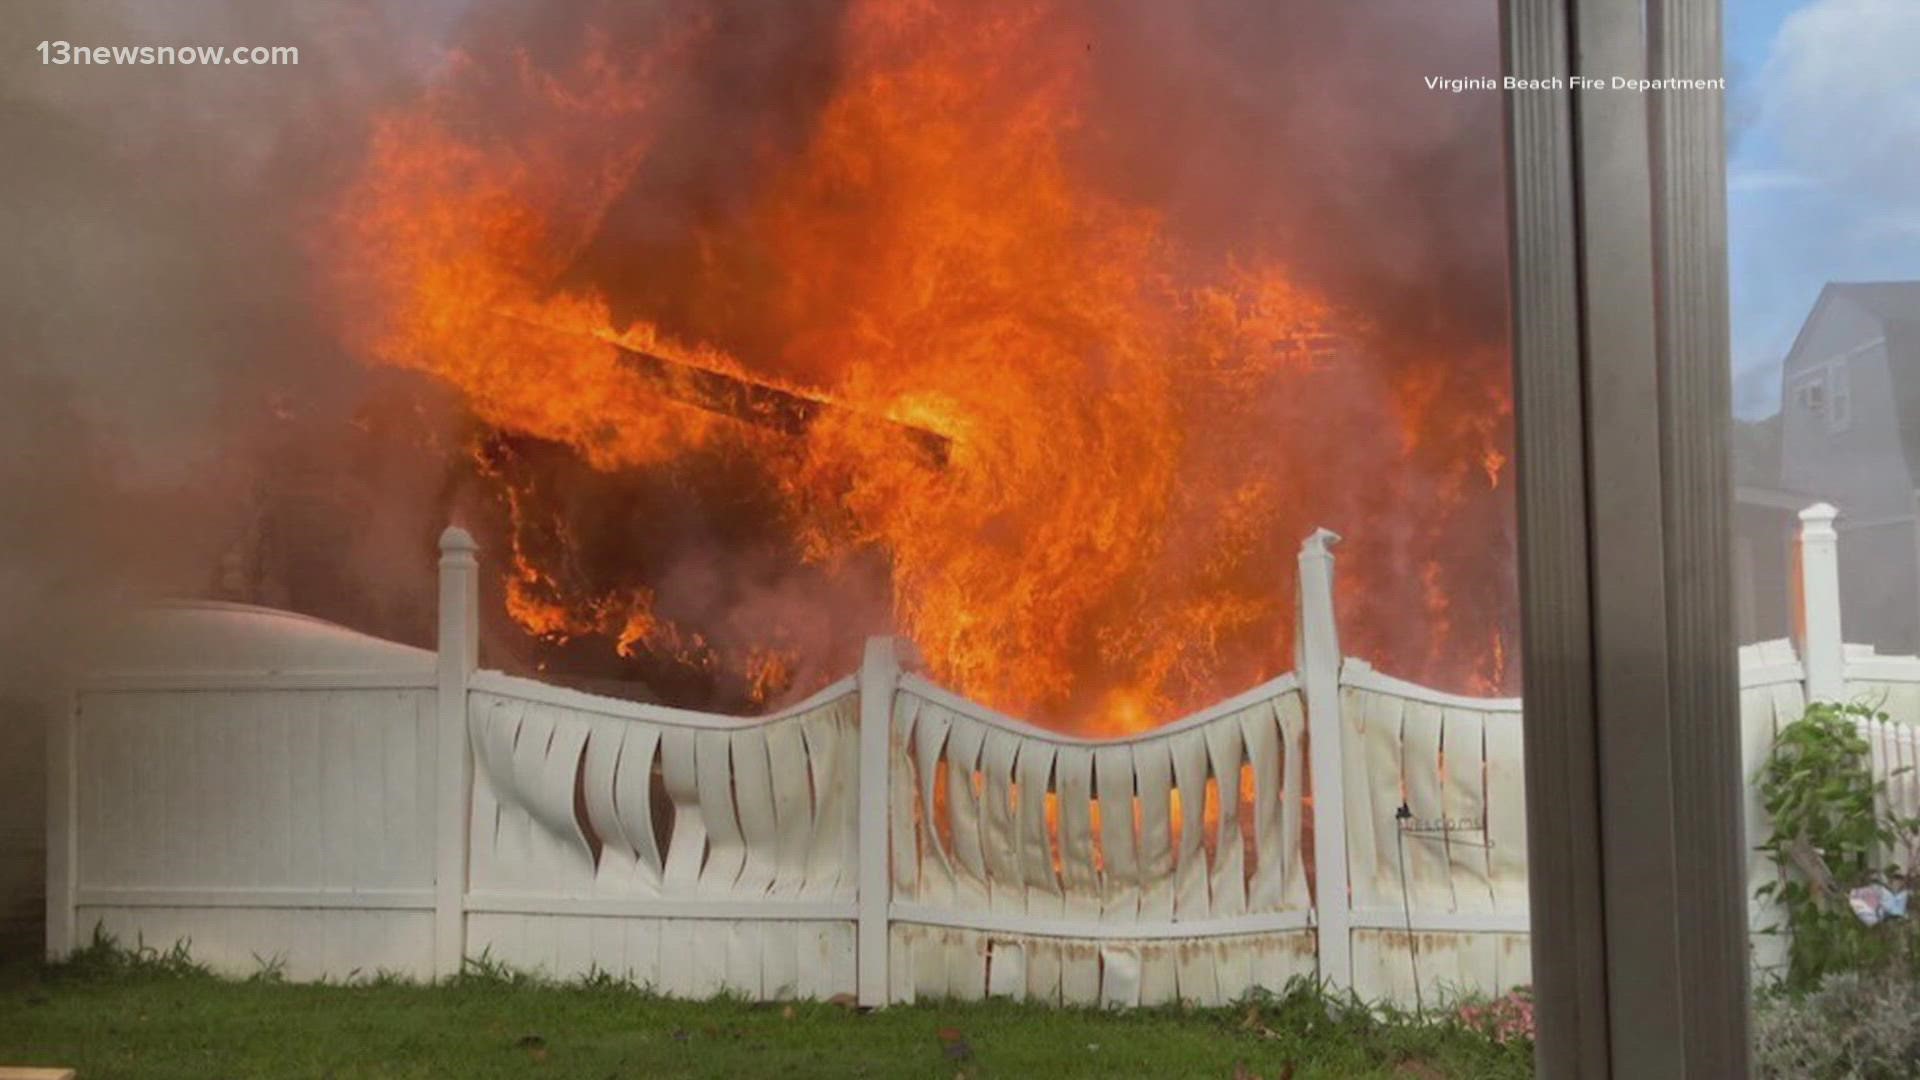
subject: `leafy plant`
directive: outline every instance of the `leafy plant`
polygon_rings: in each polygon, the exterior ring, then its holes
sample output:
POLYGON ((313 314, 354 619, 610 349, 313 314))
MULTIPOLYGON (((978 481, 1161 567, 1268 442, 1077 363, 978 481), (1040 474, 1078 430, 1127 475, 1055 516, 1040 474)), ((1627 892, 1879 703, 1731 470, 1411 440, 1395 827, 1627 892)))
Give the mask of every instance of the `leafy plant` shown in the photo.
POLYGON ((1774 828, 1763 848, 1783 871, 1781 879, 1758 887, 1757 894, 1778 901, 1786 914, 1785 930, 1790 936, 1787 989, 1801 991, 1813 988, 1830 972, 1881 969, 1898 956, 1908 954, 1904 918, 1866 927, 1849 907, 1851 890, 1877 884, 1905 888, 1898 866, 1876 864, 1902 838, 1911 849, 1918 823, 1881 814, 1877 806, 1886 784, 1872 778, 1868 742, 1858 727, 1862 722, 1887 719, 1868 705, 1818 702, 1810 705, 1802 718, 1781 729, 1759 779, 1759 791, 1774 828))
POLYGON ((461 973, 452 981, 461 985, 481 987, 513 987, 535 985, 541 981, 535 974, 514 967, 492 955, 491 946, 487 946, 479 955, 463 957, 461 973))
POLYGON ((1535 1038, 1534 1003, 1531 986, 1522 986, 1482 1002, 1469 1002, 1459 1005, 1455 1011, 1455 1018, 1467 1027, 1485 1034, 1497 1043, 1505 1043, 1511 1040, 1524 1040, 1529 1043, 1535 1038))
POLYGON ((76 949, 63 961, 48 968, 48 975, 55 979, 108 975, 171 979, 212 978, 212 971, 191 957, 191 939, 180 939, 164 950, 151 945, 138 937, 130 949, 100 923, 96 923, 89 943, 76 949))
POLYGON ((1761 1000, 1755 1016, 1755 1072, 1762 1077, 1792 1080, 1836 1078, 1887 1079, 1911 1077, 1920 1066, 1920 994, 1909 979, 1899 974, 1868 976, 1852 971, 1828 975, 1818 986, 1801 997, 1773 996, 1761 1000))

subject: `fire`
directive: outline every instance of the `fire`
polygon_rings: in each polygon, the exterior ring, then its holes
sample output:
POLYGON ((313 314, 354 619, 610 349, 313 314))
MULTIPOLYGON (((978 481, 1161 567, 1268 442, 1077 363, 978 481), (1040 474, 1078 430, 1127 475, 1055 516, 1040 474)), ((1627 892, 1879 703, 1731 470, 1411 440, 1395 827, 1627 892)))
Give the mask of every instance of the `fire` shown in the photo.
MULTIPOLYGON (((1220 857, 1220 844, 1241 844, 1246 872, 1250 877, 1256 865, 1256 780, 1254 767, 1248 762, 1241 767, 1235 791, 1238 836, 1223 834, 1220 784, 1218 778, 1210 775, 1204 784, 1199 844, 1209 865, 1220 857)), ((953 851, 953 816, 949 801, 948 772, 943 763, 933 774, 934 841, 948 852, 953 851)), ((1062 872, 1063 859, 1059 793, 1050 787, 1043 794, 1043 819, 1054 872, 1062 872)), ((1104 871, 1106 863, 1102 825, 1102 798, 1096 794, 1088 802, 1092 868, 1097 872, 1104 871)), ((1181 830, 1187 826, 1179 789, 1168 790, 1168 818, 1174 849, 1179 851, 1181 830)), ((1137 793, 1124 796, 1133 820, 1134 843, 1138 843, 1145 816, 1145 807, 1137 793)), ((1016 781, 1008 783, 1006 817, 1017 821, 1022 786, 1016 781)), ((986 798, 986 774, 976 769, 969 774, 976 801, 986 798)), ((917 801, 913 809, 917 817, 924 811, 917 801)))
MULTIPOLYGON (((1307 284, 1273 245, 1250 238, 1245 251, 1201 252, 1185 244, 1163 208, 1102 183, 1080 158, 1097 61, 1071 8, 1046 3, 916 4, 855 0, 839 22, 835 78, 800 141, 763 148, 750 194, 684 228, 685 261, 584 281, 577 269, 632 186, 671 168, 677 151, 660 133, 712 29, 696 24, 634 42, 595 33, 563 64, 462 55, 424 97, 378 118, 362 171, 340 196, 325 254, 349 341, 370 362, 424 371, 457 388, 475 419, 507 440, 476 447, 476 473, 493 487, 509 543, 505 610, 525 632, 551 642, 605 638, 612 649, 736 672, 752 702, 791 696, 811 643, 791 628, 760 626, 758 640, 719 644, 664 610, 656 566, 604 572, 539 479, 500 464, 516 438, 561 446, 598 475, 654 479, 713 468, 771 494, 764 524, 794 563, 840 583, 881 570, 894 628, 914 640, 936 679, 993 706, 1086 731, 1138 731, 1289 664, 1291 545, 1339 506, 1317 497, 1357 479, 1314 457, 1339 445, 1334 416, 1289 404, 1351 388, 1377 333, 1367 313, 1307 284), (683 378, 787 402, 778 424, 667 393, 634 366, 636 352, 683 378)), ((1453 357, 1409 361, 1381 390, 1400 430, 1394 457, 1432 473, 1431 521, 1397 535, 1424 536, 1485 508, 1465 483, 1501 484, 1509 413, 1503 385, 1463 411, 1453 357)), ((1439 630, 1425 663, 1445 667, 1456 580, 1443 554, 1428 552, 1412 589, 1439 630)), ((1365 577, 1343 575, 1343 596, 1406 571, 1381 564, 1365 577)), ((1373 446, 1378 436, 1357 428, 1343 437, 1373 446)))

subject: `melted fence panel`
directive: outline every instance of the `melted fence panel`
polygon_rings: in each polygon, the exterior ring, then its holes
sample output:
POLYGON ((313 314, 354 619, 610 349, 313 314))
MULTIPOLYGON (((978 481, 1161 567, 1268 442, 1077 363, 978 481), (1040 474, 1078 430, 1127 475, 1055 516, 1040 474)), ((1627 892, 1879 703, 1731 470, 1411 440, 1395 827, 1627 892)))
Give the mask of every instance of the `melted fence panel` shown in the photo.
MULTIPOLYGON (((904 697, 895 698, 889 746, 888 813, 890 819, 897 820, 914 812, 915 782, 912 770, 912 733, 914 702, 904 697)), ((920 873, 918 853, 914 849, 916 839, 912 831, 892 829, 890 859, 893 876, 892 887, 895 895, 911 895, 916 889, 920 873)))
POLYGON ((699 997, 723 991, 765 999, 850 992, 853 984, 851 915, 779 906, 850 897, 855 879, 853 827, 857 724, 851 683, 797 711, 765 722, 738 721, 605 701, 490 674, 470 702, 469 721, 476 750, 468 951, 559 978, 606 970, 673 994, 699 997))
POLYGON ((696 886, 707 850, 707 832, 703 816, 703 804, 699 796, 699 776, 697 768, 697 732, 680 727, 662 731, 662 785, 673 810, 664 865, 666 891, 677 894, 691 893, 696 886))
MULTIPOLYGON (((1260 900, 1252 910, 1306 910, 1311 903, 1307 872, 1307 860, 1302 841, 1305 831, 1303 824, 1306 767, 1304 706, 1301 696, 1295 692, 1274 700, 1274 710, 1281 725, 1283 766, 1280 788, 1273 794, 1280 802, 1279 828, 1271 844, 1262 841, 1260 864, 1256 869, 1256 878, 1263 871, 1269 852, 1281 865, 1281 894, 1277 904, 1270 900, 1260 900)), ((1256 814, 1264 814, 1272 798, 1262 795, 1256 807, 1256 814)))
POLYGON ((1108 921, 1130 921, 1139 914, 1140 879, 1136 829, 1132 811, 1136 791, 1132 752, 1128 746, 1115 744, 1101 746, 1093 750, 1095 765, 1095 790, 1112 795, 1101 815, 1099 831, 1103 858, 1100 879, 1101 915, 1108 921))
POLYGON ((696 738, 696 797, 701 808, 701 818, 708 830, 706 857, 699 870, 698 883, 701 892, 724 895, 732 892, 745 861, 745 848, 736 810, 738 785, 732 771, 731 735, 724 731, 700 731, 696 738))
POLYGON ((981 758, 984 787, 981 839, 987 874, 987 885, 990 909, 1007 914, 1019 914, 1025 911, 1025 883, 1021 871, 1018 845, 1021 838, 1014 819, 1014 795, 1013 764, 1022 743, 1017 736, 998 729, 990 729, 985 733, 981 758))
POLYGON ((774 879, 769 892, 776 896, 790 899, 802 894, 807 878, 807 856, 815 820, 804 731, 801 724, 787 723, 770 726, 766 733, 775 826, 774 879))
POLYGON ((801 890, 803 895, 849 899, 856 889, 858 860, 857 801, 858 751, 856 698, 850 693, 823 707, 803 712, 797 719, 804 733, 811 769, 814 802, 806 877, 801 890))
MULTIPOLYGON (((1346 660, 1326 727, 1340 754, 1319 794, 1344 810, 1348 881, 1319 889, 1329 903, 1345 899, 1349 970, 1322 971, 1310 894, 1308 718, 1302 690, 1287 676, 1193 717, 1135 737, 1073 739, 1000 716, 908 674, 890 691, 884 820, 860 822, 861 716, 854 679, 773 718, 740 720, 612 701, 489 672, 473 673, 463 712, 473 766, 464 822, 466 890, 457 896, 465 952, 563 978, 603 969, 678 995, 826 996, 855 990, 856 923, 878 904, 886 929, 885 1000, 996 995, 1067 1004, 1220 1003, 1315 972, 1401 1004, 1504 989, 1529 977, 1522 730, 1518 701, 1462 698, 1393 679, 1346 660), (884 829, 885 896, 858 897, 861 830, 884 829)), ((296 978, 367 970, 434 971, 438 711, 435 686, 420 676, 331 675, 305 686, 256 675, 236 685, 130 686, 81 693, 74 711, 74 871, 73 916, 154 942, 187 935, 209 961, 246 971, 253 955, 285 954, 296 978)), ((1920 660, 1848 650, 1846 693, 1892 714, 1860 725, 1889 812, 1920 813, 1920 660)), ((1777 732, 1804 712, 1804 670, 1785 642, 1742 649, 1741 719, 1750 842, 1767 835, 1755 780, 1777 732)), ((1779 967, 1785 941, 1756 933, 1754 963, 1763 975, 1779 967)), ((1756 851, 1747 867, 1753 886, 1780 873, 1756 851)), ((1756 931, 1774 914, 1752 903, 1756 931)))
MULTIPOLYGON (((956 872, 956 886, 954 903, 975 909, 985 908, 987 902, 987 867, 982 845, 980 793, 984 785, 977 770, 985 729, 977 723, 949 714, 947 799, 951 817, 952 857, 956 872)), ((937 805, 928 803, 928 821, 939 815, 937 805)))
POLYGON ((1217 800, 1217 824, 1213 827, 1214 851, 1206 881, 1210 897, 1209 913, 1222 916, 1243 914, 1246 910, 1246 843, 1241 826, 1243 771, 1243 734, 1237 717, 1229 717, 1224 721, 1202 729, 1212 781, 1207 811, 1212 814, 1217 800))
POLYGON ((740 870, 732 890, 746 896, 762 896, 771 892, 774 880, 778 830, 772 784, 767 732, 743 729, 732 734, 729 743, 729 754, 733 766, 734 792, 744 851, 740 870))
POLYGON ((1058 837, 1053 826, 1057 826, 1057 797, 1052 789, 1055 750, 1051 744, 1029 740, 1020 745, 1016 759, 1018 837, 1022 880, 1025 886, 1026 912, 1038 916, 1059 917, 1063 912, 1060 883, 1055 868, 1058 837))
POLYGON ((1063 746, 1057 752, 1055 762, 1058 805, 1058 837, 1061 856, 1063 899, 1061 914, 1071 918, 1094 919, 1100 917, 1102 892, 1093 815, 1094 755, 1085 747, 1063 746))
POLYGON ((1291 751, 1282 758, 1277 712, 1270 702, 1244 711, 1239 717, 1253 793, 1245 825, 1252 834, 1252 873, 1248 875, 1246 903, 1251 910, 1278 910, 1289 877, 1299 860, 1298 846, 1289 847, 1285 830, 1291 825, 1293 839, 1299 838, 1299 821, 1297 764, 1291 751), (1293 804, 1290 808, 1285 801, 1290 796, 1293 804))
MULTIPOLYGON (((1303 688, 1289 675, 1154 732, 1116 740, 1075 740, 998 715, 917 678, 865 671, 889 737, 861 740, 860 679, 849 678, 779 715, 746 721, 600 698, 475 668, 477 570, 471 538, 453 528, 442 538, 440 654, 375 640, 298 616, 230 605, 163 606, 148 629, 169 647, 84 680, 51 743, 48 940, 55 954, 77 947, 93 925, 156 944, 190 936, 199 957, 240 974, 279 954, 294 978, 383 970, 447 976, 477 954, 563 978, 603 969, 678 995, 823 996, 857 991, 862 1002, 995 994, 1072 1004, 1220 1002, 1309 973, 1406 1005, 1461 990, 1498 991, 1528 979, 1526 814, 1519 702, 1458 697, 1393 679, 1340 654, 1325 532, 1301 549, 1303 688), (886 963, 855 966, 857 948, 887 946, 886 963), (1311 838, 1317 813, 1342 833, 1311 838)), ((1805 656, 1783 640, 1740 649, 1742 761, 1750 848, 1769 835, 1756 781, 1779 729, 1802 716, 1810 691, 1888 712, 1859 726, 1888 812, 1920 814, 1920 660, 1842 644, 1832 560, 1831 507, 1812 507, 1802 544, 1805 656)), ((1785 939, 1756 932, 1753 959, 1763 978, 1782 962, 1785 939)), ((1750 887, 1781 873, 1756 850, 1747 864, 1750 887)), ((1756 931, 1778 914, 1751 899, 1756 931)))
POLYGON ((1232 1001, 1259 985, 1273 990, 1314 965, 1298 831, 1301 825, 1299 693, 1290 679, 1277 680, 1247 701, 1131 739, 1080 740, 1034 729, 963 701, 911 675, 902 679, 895 715, 895 785, 914 793, 910 806, 893 801, 894 857, 916 860, 914 869, 893 868, 896 893, 892 926, 889 1000, 996 995, 1077 1005, 1232 1001), (1274 930, 1247 933, 1245 919, 1264 916, 1274 930))
POLYGON ((1198 921, 1209 916, 1209 899, 1206 889, 1206 860, 1202 849, 1207 823, 1204 815, 1208 776, 1204 733, 1189 729, 1167 740, 1167 748, 1174 765, 1176 804, 1169 803, 1169 829, 1174 838, 1174 917, 1176 921, 1198 921), (1182 808, 1177 817, 1173 813, 1173 805, 1182 808))
POLYGON ((830 894, 841 890, 847 841, 854 732, 850 692, 802 713, 767 722, 704 728, 579 711, 500 693, 475 692, 469 714, 477 752, 473 878, 477 889, 590 886, 593 895, 708 896, 748 899, 777 894, 830 894), (538 864, 545 877, 530 875, 507 865, 517 860, 538 864))
POLYGON ((1174 916, 1172 879, 1175 858, 1171 820, 1172 765, 1165 739, 1136 744, 1132 746, 1135 778, 1134 826, 1140 888, 1139 917, 1143 920, 1170 921, 1174 916))

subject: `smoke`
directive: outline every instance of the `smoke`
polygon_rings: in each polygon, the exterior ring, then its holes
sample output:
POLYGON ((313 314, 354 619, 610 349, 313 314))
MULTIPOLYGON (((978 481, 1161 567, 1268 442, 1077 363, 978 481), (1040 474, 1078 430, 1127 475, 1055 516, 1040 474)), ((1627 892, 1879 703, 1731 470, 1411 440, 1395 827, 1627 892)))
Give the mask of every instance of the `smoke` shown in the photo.
POLYGON ((1920 7, 1900 0, 1811 0, 1784 17, 1741 93, 1743 127, 1731 161, 1729 175, 1735 405, 1739 416, 1757 419, 1777 412, 1781 404, 1781 363, 1823 285, 1831 281, 1910 280, 1920 276, 1914 241, 1920 232, 1920 120, 1920 89, 1912 75, 1912 58, 1920 48, 1920 7))
MULTIPOLYGON (((1087 129, 1090 167, 1139 201, 1167 208, 1171 231, 1191 247, 1220 254, 1269 257, 1373 326, 1354 356, 1279 391, 1267 423, 1288 450, 1261 463, 1282 474, 1309 462, 1340 477, 1298 486, 1278 543, 1265 552, 1278 573, 1298 539, 1320 524, 1344 533, 1342 609, 1352 648, 1407 674, 1464 688, 1462 671, 1489 643, 1451 631, 1488 627, 1515 641, 1513 496, 1510 483, 1487 485, 1472 466, 1483 442, 1509 455, 1505 178, 1500 95, 1434 93, 1424 77, 1496 74, 1500 67, 1498 7, 1397 0, 1342 4, 1251 4, 1222 0, 1175 4, 1131 0, 1101 7, 1088 49, 1111 54, 1087 129), (1465 505, 1450 516, 1472 528, 1434 529, 1439 504, 1457 500, 1465 505), (1407 413, 1415 412, 1424 446, 1409 443, 1407 413)), ((1517 689, 1517 664, 1479 672, 1481 688, 1517 689)))
MULTIPOLYGON (((10 517, 0 546, 0 650, 42 665, 69 652, 91 614, 136 597, 227 588, 422 644, 431 630, 431 538, 449 511, 499 515, 482 492, 459 484, 473 421, 434 386, 351 355, 315 281, 314 248, 364 155, 371 118, 439 84, 457 52, 490 66, 523 54, 535 68, 560 68, 596 32, 622 49, 698 26, 690 57, 653 105, 661 148, 615 201, 560 283, 605 287, 617 326, 638 315, 775 367, 801 363, 755 311, 754 273, 713 274, 716 264, 752 265, 756 252, 726 248, 727 227, 760 192, 770 165, 799 154, 842 72, 842 1, 612 4, 595 0, 368 0, 342 4, 34 1, 10 7, 3 55, 35 58, 0 73, 0 130, 14 162, 0 179, 0 212, 18 245, 0 288, 0 470, 10 517), (298 46, 297 68, 41 66, 35 46, 42 38, 81 45, 252 44, 298 46)), ((1190 259, 1212 267, 1282 255, 1291 273, 1373 325, 1359 355, 1255 406, 1287 454, 1273 494, 1292 507, 1249 557, 1280 586, 1299 536, 1320 523, 1348 533, 1355 622, 1376 628, 1362 645, 1420 675, 1434 626, 1400 610, 1418 606, 1426 562, 1496 564, 1505 577, 1464 597, 1463 624, 1511 619, 1511 495, 1481 492, 1466 447, 1504 439, 1505 248, 1498 96, 1429 93, 1422 75, 1482 73, 1497 67, 1495 14, 1417 0, 1335 5, 1069 0, 1060 16, 1084 27, 1095 81, 1073 148, 1075 167, 1120 201, 1157 208, 1190 259), (1418 520, 1441 491, 1479 506, 1485 532, 1438 536, 1418 520), (1441 446, 1411 446, 1395 407, 1459 411, 1441 446)), ((543 472, 599 547, 579 559, 646 575, 659 616, 697 627, 724 651, 809 640, 794 687, 820 683, 887 617, 883 564, 849 574, 799 566, 764 534, 780 499, 744 480, 724 499, 688 485, 729 465, 698 462, 655 480, 665 491, 543 472)), ((497 631, 488 646, 528 665, 585 654, 545 652, 497 631)), ((484 93, 467 124, 511 130, 484 93)), ((1202 534, 1176 544, 1171 559, 1205 561, 1202 534)))
POLYGON ((1822 0, 1799 9, 1784 22, 1767 61, 1760 86, 1760 120, 1782 147, 1784 159, 1806 177, 1859 198, 1876 213, 1872 224, 1920 232, 1920 198, 1912 178, 1920 174, 1920 87, 1912 73, 1912 56, 1920 44, 1920 8, 1895 0, 1822 0))
POLYGON ((1099 8, 1089 49, 1111 57, 1097 66, 1104 85, 1088 127, 1098 169, 1144 203, 1167 206, 1175 231, 1188 241, 1225 247, 1252 241, 1286 254, 1289 264, 1312 284, 1365 305, 1377 321, 1492 342, 1505 333, 1503 182, 1499 94, 1443 94, 1426 89, 1424 76, 1482 74, 1499 69, 1496 5, 1442 5, 1420 0, 1382 0, 1357 4, 1251 4, 1229 0, 1176 4, 1128 0, 1099 8))
MULTIPOLYGON (((1180 491, 1241 489, 1269 477, 1264 535, 1227 554, 1270 595, 1289 574, 1293 542, 1319 524, 1351 536, 1348 600, 1361 647, 1411 673, 1455 682, 1489 640, 1449 637, 1454 627, 1510 633, 1513 614, 1511 494, 1496 487, 1507 453, 1503 178, 1498 96, 1433 94, 1423 76, 1497 69, 1495 11, 1476 19, 1415 2, 1287 12, 1223 0, 1191 5, 1066 3, 1045 5, 1030 31, 1050 44, 1022 62, 981 54, 981 81, 1007 84, 954 98, 962 129, 994 151, 981 111, 1019 122, 1023 93, 1044 98, 1057 39, 1078 32, 1092 75, 1068 147, 1075 172, 1117 205, 1150 209, 1182 255, 1170 273, 1190 282, 1231 279, 1234 267, 1273 264, 1370 325, 1328 369, 1260 389, 1266 400, 1207 401, 1198 375, 1180 427, 1204 446, 1186 451, 1180 491), (1436 528, 1443 517, 1471 527, 1436 528)), ((642 318, 684 341, 718 344, 754 370, 830 387, 863 345, 832 320, 862 306, 857 252, 887 258, 886 243, 849 204, 889 199, 886 152, 845 168, 813 158, 833 93, 910 72, 873 53, 872 7, 797 5, 775 20, 731 4, 668 6, 653 24, 616 19, 615 43, 649 42, 694 8, 700 29, 647 105, 653 147, 558 284, 607 295, 615 327, 642 318), (836 246, 795 273, 792 244, 753 216, 770 194, 836 246), (849 35, 866 35, 867 52, 839 55, 849 35), (819 284, 777 285, 779 275, 819 275, 819 284)), ((685 551, 728 553, 730 573, 756 574, 768 555, 755 541, 784 505, 760 478, 704 476, 736 501, 702 500, 698 520, 649 521, 649 538, 624 545, 602 580, 668 582, 685 551)), ((457 92, 473 115, 514 116, 514 98, 483 73, 506 68, 509 43, 545 70, 569 70, 609 12, 589 3, 495 20, 474 46, 480 74, 457 92)), ((658 609, 746 646, 765 629, 736 617, 725 588, 663 591, 658 609)), ((1174 531, 1158 577, 1220 559, 1219 504, 1194 499, 1174 531)), ((781 593, 844 609, 846 577, 784 580, 781 593)), ((902 65, 927 48, 905 14, 884 36, 902 65)), ((1100 383, 1100 364, 1087 360, 1077 396, 1125 391, 1100 383)), ((606 527, 572 517, 572 550, 606 527)), ((984 5, 980 20, 1029 18, 1009 5, 984 5)), ((1268 611, 1265 645, 1286 637, 1286 619, 1268 611)), ((526 127, 523 116, 490 125, 507 140, 526 127)), ((1128 633, 1211 633, 1220 627, 1154 627, 1128 633)))
MULTIPOLYGON (((357 155, 361 119, 376 101, 409 92, 428 75, 453 5, 116 2, 82 4, 11 3, 0 43, 0 131, 10 162, 0 176, 0 216, 10 248, 0 290, 0 480, 7 511, 0 542, 0 668, 12 683, 57 672, 112 607, 143 596, 207 593, 222 555, 242 540, 269 499, 284 497, 290 473, 337 470, 345 431, 374 388, 314 318, 299 241, 317 203, 357 155), (78 45, 289 45, 301 50, 298 67, 58 66, 39 62, 40 40, 78 45)), ((341 558, 371 573, 391 564, 391 530, 376 528, 341 558)))

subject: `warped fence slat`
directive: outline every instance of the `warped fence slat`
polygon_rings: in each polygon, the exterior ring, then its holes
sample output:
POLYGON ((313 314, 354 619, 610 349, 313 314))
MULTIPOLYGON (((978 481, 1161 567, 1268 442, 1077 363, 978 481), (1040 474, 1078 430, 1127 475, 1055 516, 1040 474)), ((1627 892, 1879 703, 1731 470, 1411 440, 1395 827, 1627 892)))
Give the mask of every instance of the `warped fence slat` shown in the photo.
POLYGON ((910 674, 900 677, 893 716, 890 827, 893 842, 892 950, 903 957, 889 972, 889 1000, 994 994, 1058 1002, 1149 1004, 1178 1000, 1218 1003, 1314 970, 1301 842, 1300 695, 1292 676, 1283 677, 1213 710, 1132 739, 1089 741, 1045 732, 993 713, 910 674), (1224 950, 1212 939, 1225 935, 1235 946, 1224 950))
MULTIPOLYGON (((759 999, 853 995, 864 1004, 997 996, 1073 1005, 1220 1004, 1303 975, 1408 1005, 1530 980, 1522 702, 1451 695, 1391 677, 1339 651, 1328 532, 1302 545, 1298 668, 1176 723, 1125 738, 1076 739, 996 713, 897 665, 891 643, 873 644, 860 672, 773 716, 745 720, 609 699, 478 668, 472 649, 477 565, 464 533, 443 537, 441 653, 410 649, 288 614, 230 605, 175 605, 150 615, 155 652, 128 645, 119 668, 83 682, 52 744, 48 942, 55 956, 73 950, 94 927, 152 944, 190 938, 197 957, 238 973, 277 956, 294 979, 360 974, 453 975, 472 956, 562 978, 602 971, 687 997, 725 991, 759 999)), ((1830 641, 1749 645, 1740 651, 1742 772, 1755 780, 1779 729, 1800 717, 1810 696, 1871 701, 1892 717, 1860 724, 1888 812, 1920 815, 1920 660, 1840 644, 1829 513, 1808 511, 1804 635, 1831 634, 1830 641)), ((1785 963, 1778 911, 1750 898, 1754 968, 1765 977, 1785 963)), ((1746 791, 1749 891, 1781 873, 1758 849, 1769 831, 1756 785, 1746 791)))
POLYGON ((799 706, 762 721, 742 721, 596 698, 489 671, 473 675, 469 717, 479 775, 474 787, 466 951, 565 978, 597 970, 696 997, 722 990, 755 998, 826 996, 854 990, 851 956, 855 843, 851 791, 856 786, 857 698, 853 680, 844 680, 799 706), (617 927, 628 918, 651 917, 637 939, 617 927))

